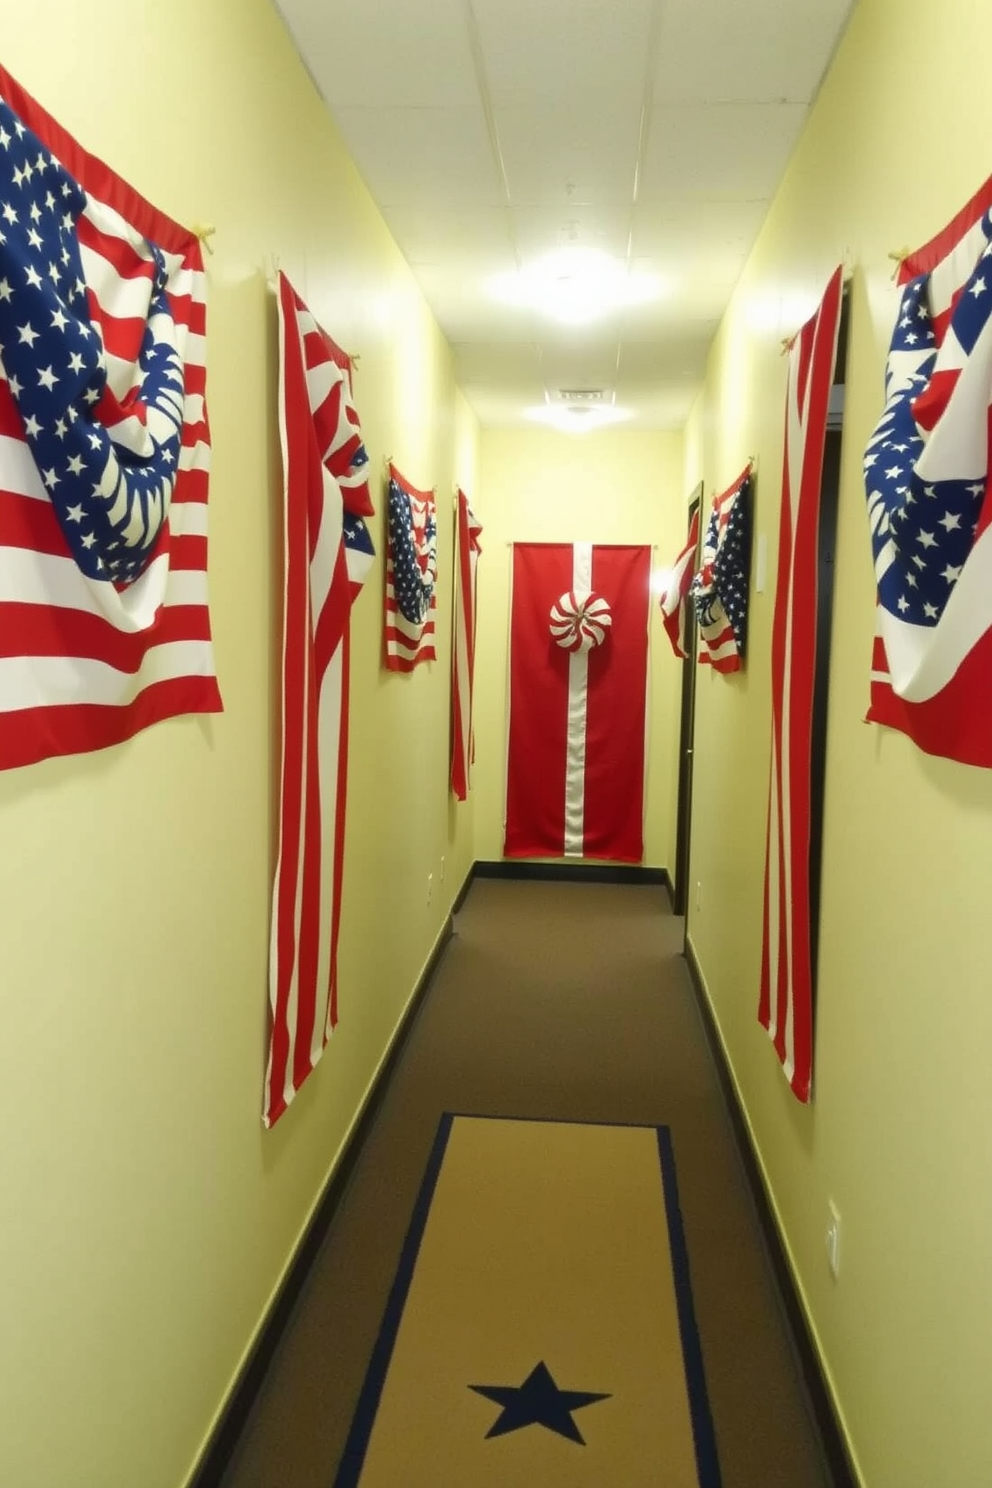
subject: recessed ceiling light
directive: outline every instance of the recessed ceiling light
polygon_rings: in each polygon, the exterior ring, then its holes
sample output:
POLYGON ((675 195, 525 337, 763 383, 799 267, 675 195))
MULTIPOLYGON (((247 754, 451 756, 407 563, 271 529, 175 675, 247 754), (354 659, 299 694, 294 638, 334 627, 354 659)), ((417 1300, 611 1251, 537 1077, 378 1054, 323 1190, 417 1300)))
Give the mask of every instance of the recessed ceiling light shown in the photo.
POLYGON ((619 308, 656 298, 664 288, 657 276, 631 272, 624 263, 595 250, 578 247, 566 247, 535 262, 517 273, 500 275, 490 282, 493 295, 509 303, 529 307, 565 324, 587 324, 619 308))
POLYGON ((556 429, 572 433, 583 433, 628 420, 633 416, 631 412, 611 405, 579 404, 558 404, 548 403, 525 410, 525 417, 535 422, 545 423, 556 429))

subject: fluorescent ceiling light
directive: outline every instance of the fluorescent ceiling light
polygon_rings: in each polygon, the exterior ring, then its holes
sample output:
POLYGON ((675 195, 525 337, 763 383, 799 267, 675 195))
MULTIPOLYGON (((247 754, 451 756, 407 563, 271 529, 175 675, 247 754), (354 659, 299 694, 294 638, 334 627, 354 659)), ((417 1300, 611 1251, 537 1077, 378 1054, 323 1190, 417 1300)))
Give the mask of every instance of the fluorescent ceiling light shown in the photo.
POLYGON ((572 433, 586 432, 624 421, 632 416, 628 410, 620 409, 612 405, 588 405, 554 404, 549 403, 525 410, 525 417, 533 421, 545 423, 557 429, 572 433))
POLYGON ((586 324, 622 307, 645 302, 658 296, 663 286, 657 276, 630 272, 625 264, 598 251, 584 248, 565 248, 533 263, 518 273, 499 275, 490 282, 493 294, 507 303, 530 307, 558 321, 570 324, 586 324))

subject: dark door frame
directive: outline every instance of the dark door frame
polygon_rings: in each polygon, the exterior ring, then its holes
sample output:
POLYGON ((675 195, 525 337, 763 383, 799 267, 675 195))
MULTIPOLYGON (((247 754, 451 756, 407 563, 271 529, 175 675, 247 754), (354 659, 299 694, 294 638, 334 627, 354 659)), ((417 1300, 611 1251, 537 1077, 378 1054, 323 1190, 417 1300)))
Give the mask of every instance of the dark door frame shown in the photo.
MULTIPOLYGON (((695 683, 697 660, 697 629, 690 604, 687 600, 687 612, 682 641, 687 656, 683 662, 681 701, 676 840, 673 893, 673 912, 688 917, 690 844, 691 838, 695 683)), ((701 513, 704 483, 700 481, 689 500, 687 530, 691 530, 694 513, 700 512, 699 539, 701 544, 703 532, 701 513)))

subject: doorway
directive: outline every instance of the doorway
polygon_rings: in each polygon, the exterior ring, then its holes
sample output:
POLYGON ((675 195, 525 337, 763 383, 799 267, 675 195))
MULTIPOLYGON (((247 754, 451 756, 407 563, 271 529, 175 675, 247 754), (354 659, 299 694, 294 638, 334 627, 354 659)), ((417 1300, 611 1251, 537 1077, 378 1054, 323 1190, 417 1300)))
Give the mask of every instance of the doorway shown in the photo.
MULTIPOLYGON (((692 780, 695 688, 697 657, 697 628, 690 603, 687 599, 681 647, 686 653, 682 674, 675 874, 673 893, 673 912, 687 917, 689 894, 689 868, 692 807, 692 780)), ((700 482, 693 492, 688 509, 688 532, 701 507, 704 483, 700 482)), ((698 554, 692 566, 694 571, 698 564, 698 554)), ((702 536, 702 524, 700 520, 700 540, 702 536)))

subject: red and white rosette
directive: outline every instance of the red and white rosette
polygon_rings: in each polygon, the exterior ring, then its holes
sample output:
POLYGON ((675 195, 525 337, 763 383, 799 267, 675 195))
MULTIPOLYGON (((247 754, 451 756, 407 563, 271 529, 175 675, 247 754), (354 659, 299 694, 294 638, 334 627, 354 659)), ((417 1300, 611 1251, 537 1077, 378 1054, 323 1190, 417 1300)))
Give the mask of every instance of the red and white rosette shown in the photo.
POLYGON ((576 653, 587 653, 602 644, 612 623, 610 607, 606 599, 590 591, 580 592, 573 590, 561 595, 550 611, 550 632, 557 644, 565 650, 576 653))

